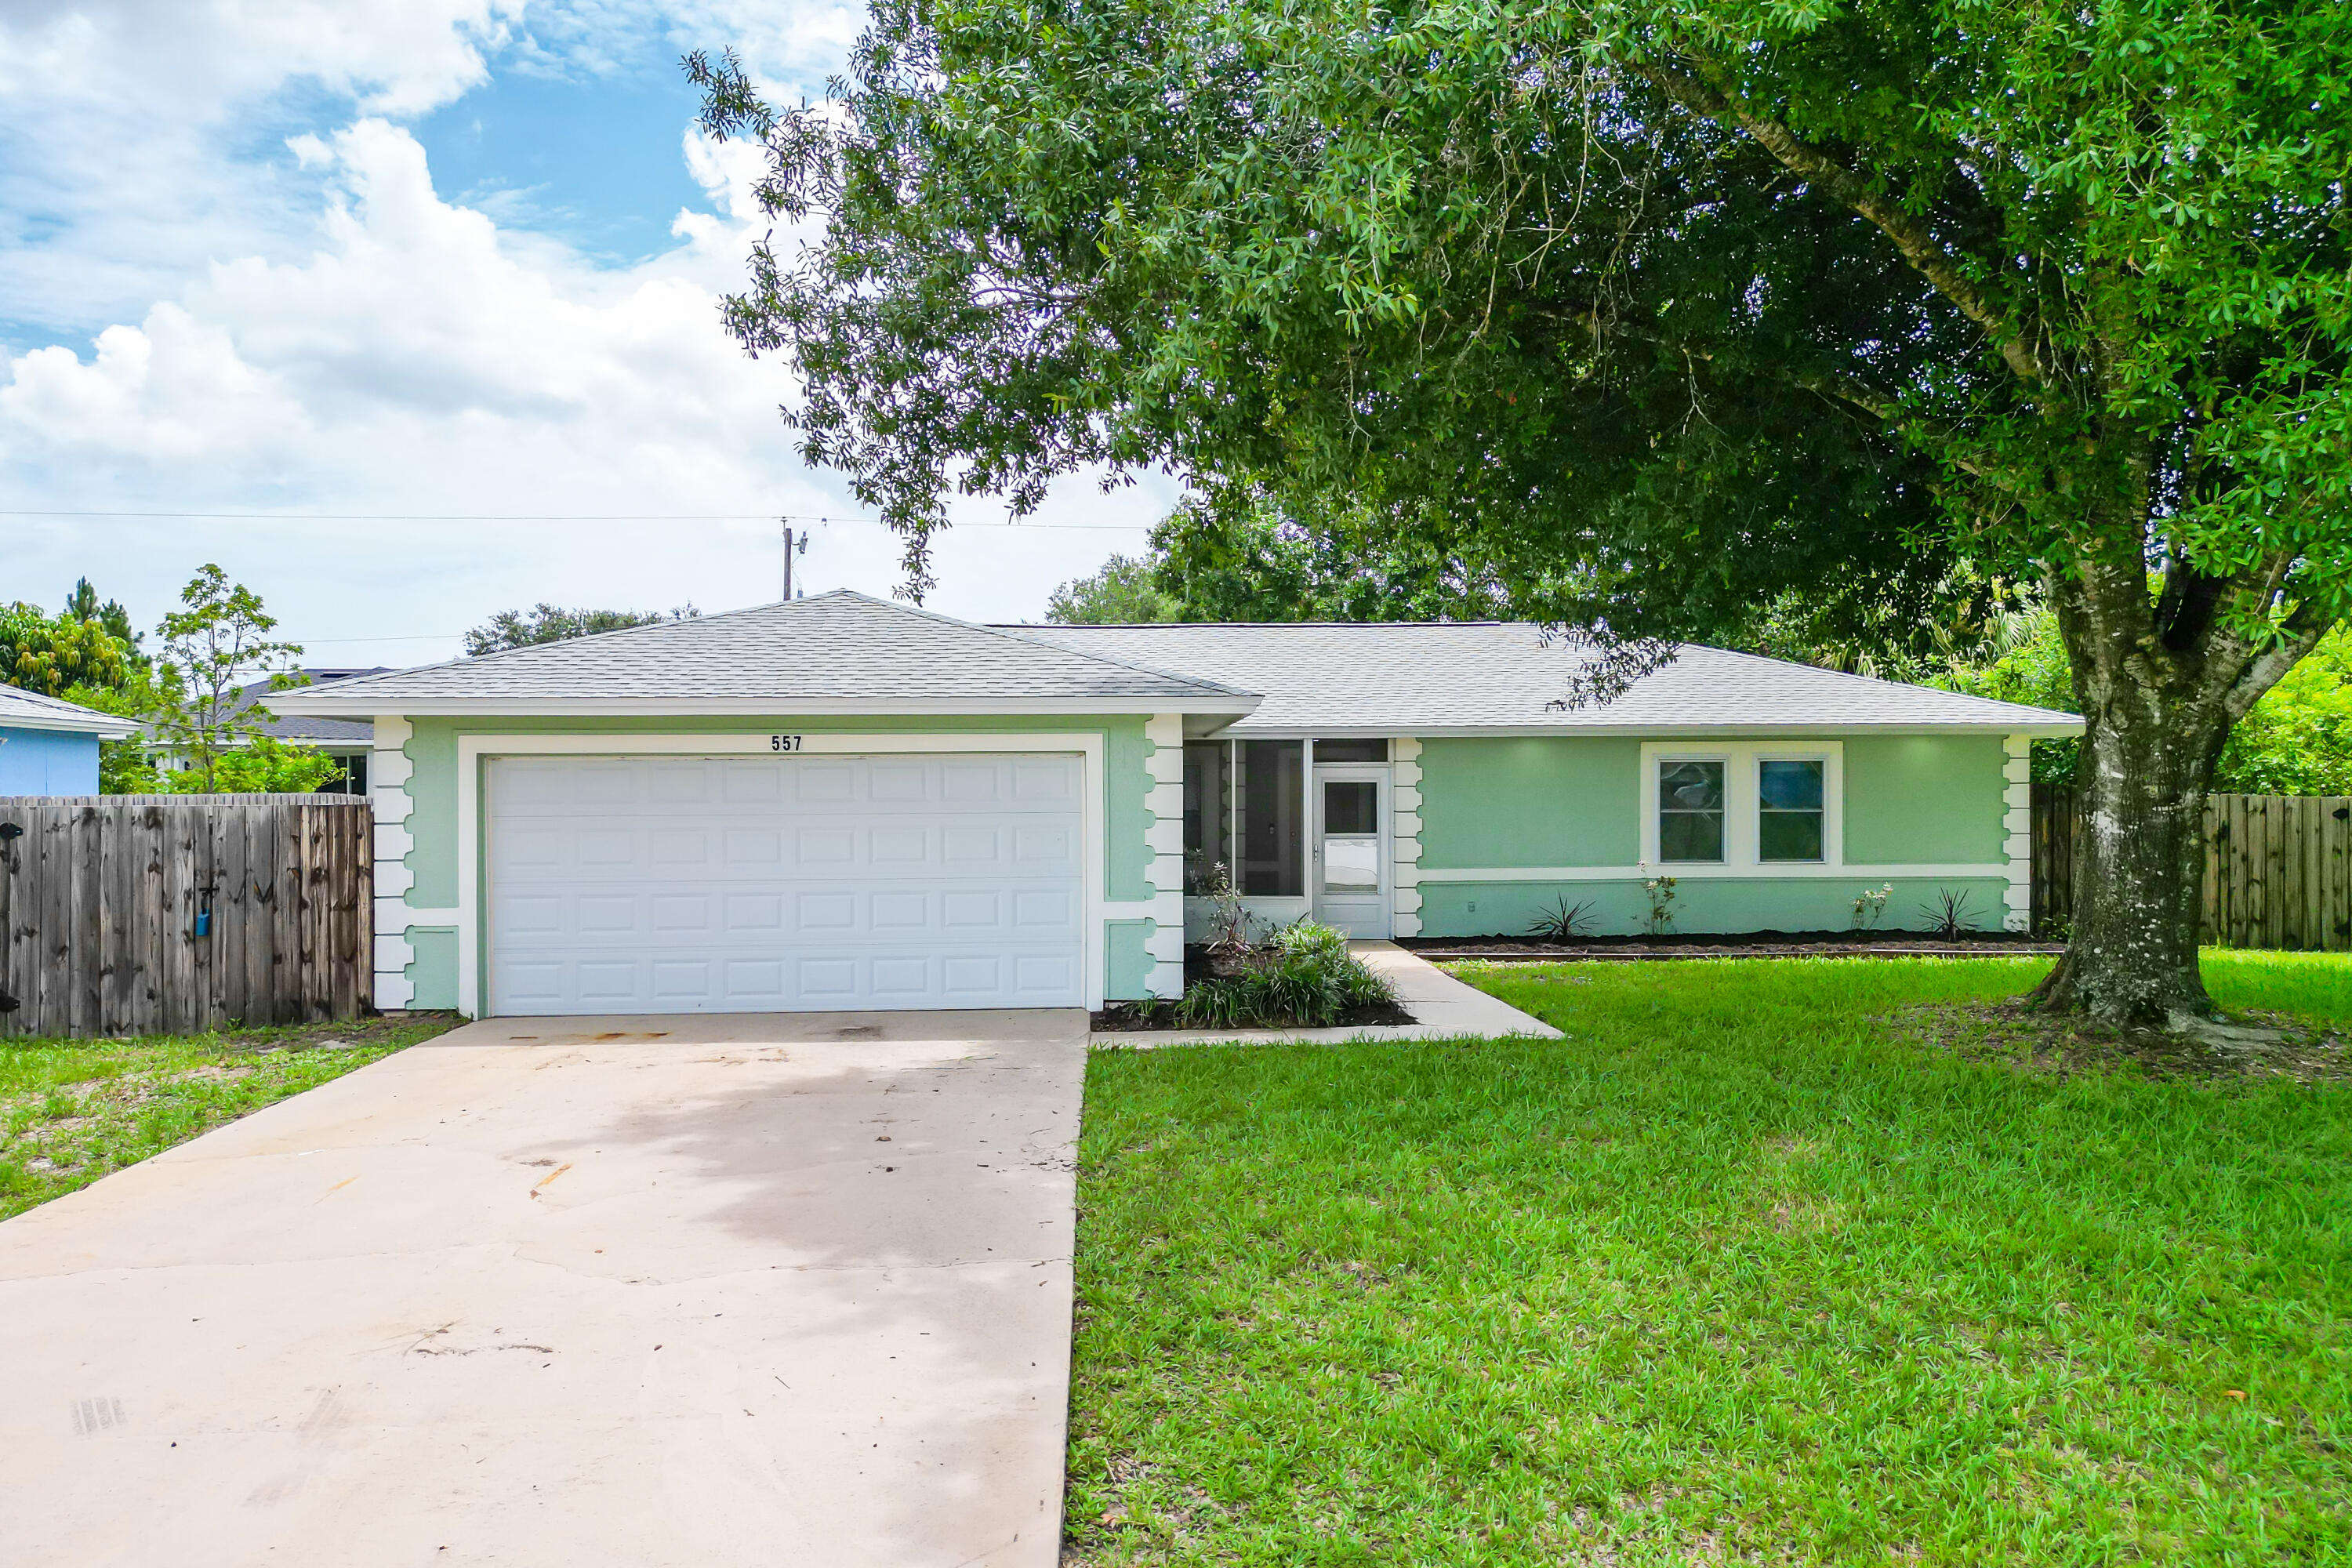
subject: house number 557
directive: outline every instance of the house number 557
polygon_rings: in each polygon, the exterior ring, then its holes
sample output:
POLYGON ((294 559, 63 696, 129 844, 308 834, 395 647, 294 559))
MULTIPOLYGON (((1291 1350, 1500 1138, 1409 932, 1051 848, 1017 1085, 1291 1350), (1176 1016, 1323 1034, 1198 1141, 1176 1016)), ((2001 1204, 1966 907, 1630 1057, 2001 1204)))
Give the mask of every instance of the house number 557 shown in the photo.
POLYGON ((796 734, 775 734, 771 736, 771 748, 772 752, 799 752, 803 746, 803 736, 796 734))

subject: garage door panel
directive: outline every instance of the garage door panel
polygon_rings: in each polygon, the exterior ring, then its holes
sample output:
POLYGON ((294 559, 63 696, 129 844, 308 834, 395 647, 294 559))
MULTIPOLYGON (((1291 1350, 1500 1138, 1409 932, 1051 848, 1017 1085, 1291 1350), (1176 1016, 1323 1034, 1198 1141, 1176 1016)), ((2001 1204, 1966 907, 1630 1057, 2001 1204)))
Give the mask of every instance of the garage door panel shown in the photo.
POLYGON ((857 896, 853 891, 803 891, 794 900, 794 931, 803 935, 820 933, 828 935, 855 929, 857 923, 857 896))
POLYGON ((856 763, 846 761, 802 761, 787 773, 771 773, 770 777, 778 781, 778 787, 789 780, 793 801, 804 807, 835 805, 850 805, 857 799, 856 763))
POLYGON ((912 867, 928 865, 932 859, 933 831, 927 826, 889 825, 867 827, 866 835, 868 862, 877 867, 912 867))
POLYGON ((875 762, 867 764, 870 771, 870 786, 866 798, 877 803, 904 804, 927 801, 931 798, 930 777, 938 769, 938 763, 909 760, 903 762, 875 762))
POLYGON ((520 759, 491 763, 488 833, 491 1007, 505 1012, 667 1011, 1078 1005, 1084 998, 1079 762, 1075 757, 955 755, 877 758, 520 759))
POLYGON ((946 802, 963 804, 995 804, 1005 797, 1006 769, 998 764, 980 761, 965 762, 950 760, 942 763, 940 770, 941 799, 946 802))
POLYGON ((646 767, 646 799, 656 805, 701 805, 712 798, 713 780, 711 770, 698 761, 647 763, 646 767))
POLYGON ((1051 825, 1036 824, 1019 826, 1012 833, 1012 861, 1024 871, 1037 871, 1076 866, 1076 834, 1066 828, 1051 825))
POLYGON ((727 866, 763 873, 781 864, 783 858, 783 834, 779 828, 756 826, 730 826, 724 830, 721 839, 722 860, 727 866))
POLYGON ((583 805, 620 805, 638 804, 645 797, 645 765, 616 761, 609 763, 586 763, 575 774, 572 794, 574 801, 583 805))
POLYGON ((831 825, 821 826, 803 826, 796 831, 794 846, 796 864, 803 868, 839 868, 853 864, 856 858, 857 836, 854 828, 845 826, 831 825))
POLYGON ((723 899, 722 909, 725 929, 731 933, 779 933, 785 929, 783 898, 781 894, 761 892, 758 893, 730 893, 723 899))
POLYGON ((868 893, 869 928, 878 931, 901 931, 925 929, 932 921, 930 893, 921 890, 876 890, 868 893))

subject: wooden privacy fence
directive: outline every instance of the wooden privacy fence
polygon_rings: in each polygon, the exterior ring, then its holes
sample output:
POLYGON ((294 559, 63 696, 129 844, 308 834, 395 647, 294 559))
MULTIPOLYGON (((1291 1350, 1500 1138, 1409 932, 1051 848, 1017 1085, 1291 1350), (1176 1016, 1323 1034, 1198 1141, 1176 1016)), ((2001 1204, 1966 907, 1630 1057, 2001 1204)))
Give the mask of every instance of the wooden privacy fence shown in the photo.
POLYGON ((372 1004, 372 812, 364 797, 311 795, 0 797, 0 1034, 86 1037, 172 1033, 247 1024, 356 1017, 372 1004))
MULTIPOLYGON (((2218 794, 2209 798, 2204 820, 2201 941, 2210 944, 2245 948, 2352 951, 2352 798, 2218 794)), ((2071 910, 2075 843, 2079 830, 2073 791, 2036 783, 2032 787, 2033 924, 2038 932, 2061 928, 2071 910)))

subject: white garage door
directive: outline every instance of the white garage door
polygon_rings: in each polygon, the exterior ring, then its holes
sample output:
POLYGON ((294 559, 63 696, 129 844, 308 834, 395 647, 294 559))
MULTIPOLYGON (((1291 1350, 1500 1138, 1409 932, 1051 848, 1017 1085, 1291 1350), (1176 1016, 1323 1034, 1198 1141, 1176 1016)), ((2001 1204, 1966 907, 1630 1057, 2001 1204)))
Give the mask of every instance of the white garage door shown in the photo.
POLYGON ((489 764, 488 854, 491 1010, 505 1014, 605 1013, 1078 1005, 1084 1003, 1081 759, 1056 755, 498 759, 489 764))

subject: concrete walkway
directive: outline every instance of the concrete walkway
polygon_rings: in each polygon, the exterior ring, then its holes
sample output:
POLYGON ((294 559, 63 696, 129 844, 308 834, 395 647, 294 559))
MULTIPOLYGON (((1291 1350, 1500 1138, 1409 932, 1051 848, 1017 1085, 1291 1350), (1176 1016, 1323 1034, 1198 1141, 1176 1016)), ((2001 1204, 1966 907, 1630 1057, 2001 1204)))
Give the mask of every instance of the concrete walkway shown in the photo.
POLYGON ((222 1129, 0 1226, 0 1558, 12 1567, 115 1565, 806 1564, 815 1568, 1045 1568, 1057 1560, 1072 1289, 1073 1164, 1086 1034, 1082 1013, 497 1021, 469 1026, 222 1129))
POLYGON ((1560 1030, 1449 975, 1424 960, 1390 942, 1351 942, 1349 948, 1370 968, 1389 979, 1402 1006, 1417 1020, 1411 1026, 1368 1026, 1346 1028, 1226 1031, 1103 1031, 1089 1037, 1094 1045, 1148 1048, 1171 1045, 1403 1040, 1462 1037, 1559 1037, 1560 1030))

